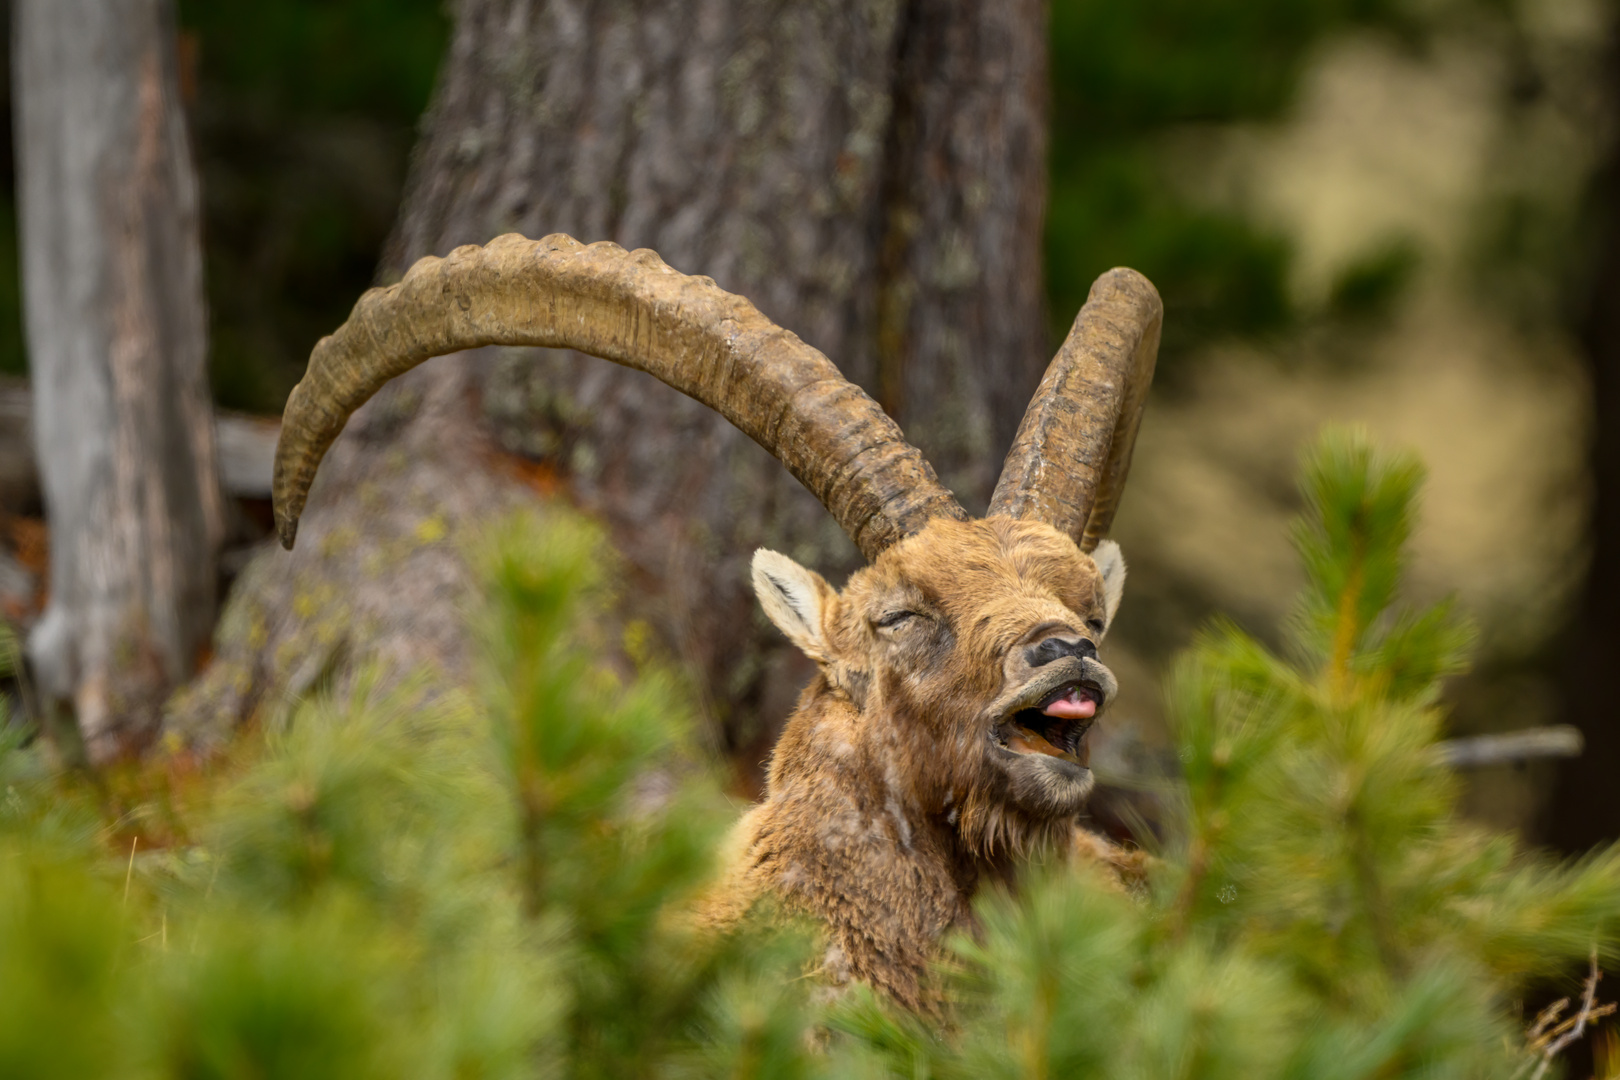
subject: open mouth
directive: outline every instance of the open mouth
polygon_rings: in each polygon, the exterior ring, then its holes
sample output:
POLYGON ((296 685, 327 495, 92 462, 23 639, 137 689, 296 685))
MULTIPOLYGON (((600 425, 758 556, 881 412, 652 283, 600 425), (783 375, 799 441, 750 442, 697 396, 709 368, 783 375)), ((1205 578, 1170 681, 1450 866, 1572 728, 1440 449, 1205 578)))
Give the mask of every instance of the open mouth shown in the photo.
POLYGON ((1016 754, 1039 754, 1061 758, 1083 767, 1089 765, 1089 749, 1085 737, 1104 698, 1100 687, 1084 682, 1069 682, 1053 691, 1038 705, 1018 710, 997 726, 996 735, 998 745, 1016 754))

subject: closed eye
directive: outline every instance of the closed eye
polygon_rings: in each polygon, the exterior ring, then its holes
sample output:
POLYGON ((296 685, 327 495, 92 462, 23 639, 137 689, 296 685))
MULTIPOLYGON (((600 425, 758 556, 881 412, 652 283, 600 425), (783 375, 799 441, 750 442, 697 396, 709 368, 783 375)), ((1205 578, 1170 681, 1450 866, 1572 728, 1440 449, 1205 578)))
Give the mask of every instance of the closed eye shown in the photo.
POLYGON ((1101 619, 1092 618, 1086 621, 1086 626, 1094 633, 1099 635, 1103 633, 1105 626, 1101 619))
POLYGON ((894 627, 916 616, 915 612, 904 610, 888 613, 874 623, 879 628, 885 629, 894 627))

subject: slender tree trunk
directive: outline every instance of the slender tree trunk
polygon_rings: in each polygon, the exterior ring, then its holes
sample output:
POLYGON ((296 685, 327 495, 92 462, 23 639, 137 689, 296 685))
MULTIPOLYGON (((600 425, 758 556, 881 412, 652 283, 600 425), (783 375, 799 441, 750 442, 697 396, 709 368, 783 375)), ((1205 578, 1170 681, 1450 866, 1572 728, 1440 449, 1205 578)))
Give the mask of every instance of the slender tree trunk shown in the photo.
MULTIPOLYGON (((886 405, 969 507, 982 507, 1047 356, 1040 279, 1045 194, 1045 4, 1039 0, 846 0, 823 4, 713 0, 642 3, 463 0, 383 272, 393 276, 415 259, 514 230, 654 248, 677 270, 708 275, 823 351, 886 405)), ((628 565, 632 610, 698 680, 729 744, 759 761, 806 673, 754 610, 745 566, 755 546, 775 546, 831 572, 855 565, 855 551, 816 502, 768 455, 713 413, 645 376, 578 354, 510 350, 484 359, 443 358, 398 383, 367 408, 396 413, 414 401, 451 401, 456 380, 471 379, 482 396, 427 444, 402 431, 344 459, 315 492, 301 528, 365 530, 350 484, 389 484, 490 437, 561 476, 573 497, 607 521, 628 565)), ((364 579, 365 551, 339 553, 354 572, 310 551, 304 530, 289 566, 330 581, 342 605, 380 585, 364 579)), ((234 680, 301 625, 288 617, 282 579, 242 602, 252 624, 273 627, 269 646, 244 652, 234 680)), ((419 494, 427 507, 447 498, 477 517, 454 479, 419 494)))
MULTIPOLYGON (((1593 439, 1588 456, 1593 498, 1590 529, 1591 561, 1578 609, 1560 651, 1561 720, 1580 726, 1586 741, 1582 754, 1561 764, 1540 824, 1541 839, 1565 851, 1578 852, 1620 836, 1620 804, 1614 797, 1615 776, 1620 775, 1620 716, 1613 674, 1620 651, 1620 525, 1620 144, 1611 140, 1608 159, 1596 174, 1588 202, 1595 244, 1579 328, 1589 365, 1594 412, 1593 439)), ((1611 109, 1620 106, 1620 40, 1610 41, 1606 89, 1611 109)))
POLYGON ((206 339, 196 185, 178 89, 173 8, 167 0, 18 0, 13 10, 14 78, 25 316, 35 400, 34 427, 51 538, 50 601, 28 641, 28 653, 43 696, 73 706, 90 754, 100 760, 137 745, 155 732, 159 706, 170 689, 189 676, 206 641, 214 609, 215 551, 222 527, 205 367, 206 339))

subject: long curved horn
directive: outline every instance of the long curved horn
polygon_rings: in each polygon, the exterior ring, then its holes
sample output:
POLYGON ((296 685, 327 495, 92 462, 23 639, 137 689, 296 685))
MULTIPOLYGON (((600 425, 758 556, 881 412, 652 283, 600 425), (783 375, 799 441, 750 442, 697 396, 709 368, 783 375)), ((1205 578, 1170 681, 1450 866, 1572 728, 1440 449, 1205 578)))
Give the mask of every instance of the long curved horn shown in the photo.
POLYGON ((448 258, 421 258, 395 286, 365 292, 343 326, 315 346, 306 375, 290 394, 276 456, 272 499, 282 546, 292 548, 300 515, 320 461, 351 415, 389 380, 438 355, 494 344, 574 349, 643 371, 718 411, 777 458, 823 503, 868 559, 940 515, 965 520, 965 512, 893 421, 822 354, 767 319, 747 300, 719 289, 710 278, 680 275, 649 250, 626 251, 611 242, 586 246, 560 233, 535 241, 510 233, 485 245, 458 247, 448 258))
POLYGON ((1089 553, 1108 532, 1121 496, 1155 364, 1164 310, 1157 290, 1141 273, 1118 267, 1098 277, 1062 348, 1049 366, 1025 414, 986 514, 1042 520, 1068 535, 1089 553))

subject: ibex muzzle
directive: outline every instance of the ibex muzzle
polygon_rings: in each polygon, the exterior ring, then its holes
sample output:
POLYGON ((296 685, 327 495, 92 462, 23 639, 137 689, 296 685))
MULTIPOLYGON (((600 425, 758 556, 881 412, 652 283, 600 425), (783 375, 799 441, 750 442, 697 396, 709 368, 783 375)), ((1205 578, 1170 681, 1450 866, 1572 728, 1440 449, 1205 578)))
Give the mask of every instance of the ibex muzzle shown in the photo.
POLYGON ((308 372, 289 398, 276 464, 274 495, 278 533, 288 548, 318 464, 352 413, 390 379, 434 356, 493 344, 575 349, 644 371, 715 409, 776 456, 829 509, 869 561, 840 591, 783 555, 761 550, 752 564, 755 588, 767 614, 820 668, 776 745, 765 799, 740 821, 733 862, 706 910, 717 922, 739 916, 767 896, 820 919, 829 933, 824 973, 833 979, 863 978, 912 1008, 930 1009, 926 973, 941 934, 969 922, 969 902, 983 877, 1006 878, 1020 853, 1068 834, 1092 787, 1086 736, 1117 687, 1095 652, 1118 607, 1126 570, 1117 546, 1104 540, 1119 501, 1156 356, 1163 307, 1150 282, 1121 268, 1101 276, 1028 408, 985 518, 972 521, 882 409, 815 350, 706 278, 680 275, 649 251, 510 235, 418 262, 398 285, 365 293, 346 324, 315 346, 308 372))

